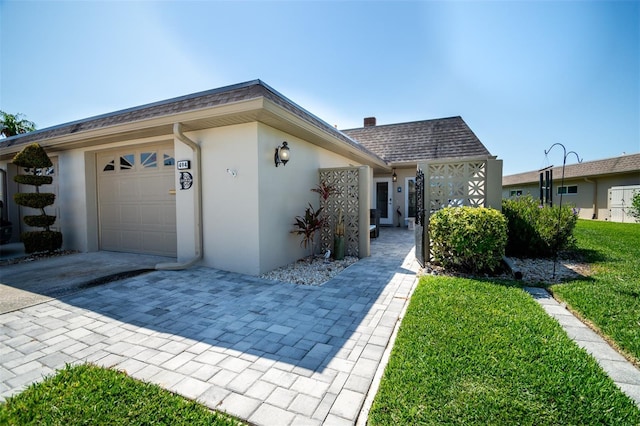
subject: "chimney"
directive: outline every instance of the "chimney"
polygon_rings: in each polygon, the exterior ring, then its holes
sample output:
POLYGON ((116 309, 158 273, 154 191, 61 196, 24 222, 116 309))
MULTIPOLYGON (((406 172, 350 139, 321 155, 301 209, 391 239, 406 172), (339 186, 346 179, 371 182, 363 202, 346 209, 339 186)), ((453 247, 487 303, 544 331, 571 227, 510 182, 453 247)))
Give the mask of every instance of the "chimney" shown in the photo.
POLYGON ((365 118, 364 119, 364 127, 371 127, 376 126, 376 118, 374 117, 367 117, 365 118))

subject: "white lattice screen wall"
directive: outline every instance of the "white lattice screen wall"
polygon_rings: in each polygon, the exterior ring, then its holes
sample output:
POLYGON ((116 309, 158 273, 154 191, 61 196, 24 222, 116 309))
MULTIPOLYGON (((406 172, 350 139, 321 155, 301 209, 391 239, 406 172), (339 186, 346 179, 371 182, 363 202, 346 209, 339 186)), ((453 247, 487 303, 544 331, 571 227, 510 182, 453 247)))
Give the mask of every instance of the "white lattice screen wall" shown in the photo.
POLYGON ((440 163, 428 164, 425 173, 425 184, 426 188, 425 201, 428 213, 450 206, 464 206, 481 207, 485 205, 486 195, 486 161, 470 161, 468 162, 440 163))
POLYGON ((424 266, 424 261, 430 261, 432 255, 427 226, 431 213, 446 207, 466 206, 479 207, 486 207, 488 199, 488 165, 486 160, 471 160, 469 161, 457 161, 433 163, 424 163, 418 166, 424 174, 424 187, 423 191, 424 197, 424 207, 417 206, 422 212, 424 219, 416 228, 416 255, 420 264, 424 266))
POLYGON ((345 255, 350 256, 359 256, 359 188, 360 170, 357 168, 338 168, 336 169, 324 169, 320 170, 319 175, 320 182, 330 185, 336 188, 338 193, 330 196, 326 202, 320 197, 320 205, 323 209, 323 213, 328 217, 328 224, 321 232, 321 246, 322 252, 326 252, 327 248, 333 250, 333 239, 339 211, 342 210, 344 224, 345 226, 345 255))

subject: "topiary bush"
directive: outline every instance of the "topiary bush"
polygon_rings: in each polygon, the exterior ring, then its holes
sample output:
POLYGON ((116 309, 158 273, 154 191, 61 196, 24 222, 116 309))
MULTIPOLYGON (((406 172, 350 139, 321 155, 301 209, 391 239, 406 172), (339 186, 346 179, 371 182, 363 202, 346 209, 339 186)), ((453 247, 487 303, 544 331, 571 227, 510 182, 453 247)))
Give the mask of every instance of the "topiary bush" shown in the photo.
POLYGON ((497 210, 487 208, 465 207, 448 207, 438 211, 431 216, 429 224, 429 233, 432 249, 434 262, 441 265, 447 269, 454 269, 472 272, 492 272, 499 268, 504 253, 507 240, 507 222, 503 215, 497 210))
POLYGON ((569 206, 557 207, 541 206, 538 201, 529 196, 525 196, 514 199, 506 199, 502 201, 502 211, 507 220, 508 228, 508 237, 506 251, 507 256, 535 258, 540 257, 550 257, 558 251, 572 247, 575 243, 573 231, 577 222, 577 215, 575 210, 569 206))
POLYGON ((21 233, 21 239, 24 244, 26 253, 32 253, 46 251, 54 251, 62 247, 62 236, 60 232, 50 230, 50 226, 55 223, 56 217, 47 215, 44 209, 55 202, 55 194, 49 193, 40 193, 39 186, 53 183, 51 176, 41 175, 44 168, 52 167, 52 162, 40 144, 35 143, 25 147, 12 160, 13 164, 31 171, 30 175, 18 175, 14 177, 15 182, 24 185, 30 185, 35 186, 35 193, 18 193, 14 195, 14 201, 19 205, 30 208, 40 210, 41 215, 24 215, 24 221, 26 225, 45 229, 41 231, 29 231, 21 233))

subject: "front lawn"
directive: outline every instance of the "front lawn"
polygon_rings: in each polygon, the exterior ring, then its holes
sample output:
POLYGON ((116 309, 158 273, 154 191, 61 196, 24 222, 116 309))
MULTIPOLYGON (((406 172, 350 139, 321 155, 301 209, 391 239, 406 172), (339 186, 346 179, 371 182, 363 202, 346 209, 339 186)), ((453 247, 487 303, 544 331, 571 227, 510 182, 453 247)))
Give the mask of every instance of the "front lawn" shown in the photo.
POLYGON ((606 337, 611 339, 620 348, 640 367, 640 223, 620 223, 580 220, 577 225, 575 231, 578 247, 595 271, 590 280, 580 280, 552 286, 550 289, 557 298, 566 302, 569 307, 581 317, 595 325, 606 337))
POLYGON ((120 372, 86 364, 74 367, 69 366, 40 383, 32 385, 23 392, 9 399, 0 406, 0 425, 160 425, 203 425, 228 426, 245 424, 224 414, 209 411, 206 407, 162 389, 155 385, 143 383, 133 379, 120 372))
POLYGON ((640 425, 640 409, 618 389, 592 358, 568 338, 560 326, 546 314, 533 298, 518 287, 472 279, 422 276, 403 320, 388 364, 369 416, 370 425, 411 424, 519 424, 542 425, 577 424, 640 425))

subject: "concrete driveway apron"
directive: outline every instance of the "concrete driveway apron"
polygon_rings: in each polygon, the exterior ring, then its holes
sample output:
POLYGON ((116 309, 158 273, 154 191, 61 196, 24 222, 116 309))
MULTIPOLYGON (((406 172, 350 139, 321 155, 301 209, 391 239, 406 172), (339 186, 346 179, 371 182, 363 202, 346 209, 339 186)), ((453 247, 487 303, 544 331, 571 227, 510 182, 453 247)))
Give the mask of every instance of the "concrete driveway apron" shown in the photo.
POLYGON ((417 266, 413 254, 413 231, 386 228, 372 244, 372 256, 357 262, 323 285, 316 287, 288 284, 202 267, 181 271, 158 271, 93 288, 33 306, 0 315, 0 396, 4 399, 70 363, 89 362, 126 371, 131 376, 160 386, 259 425, 320 424, 355 424, 394 330, 415 286, 417 266))

